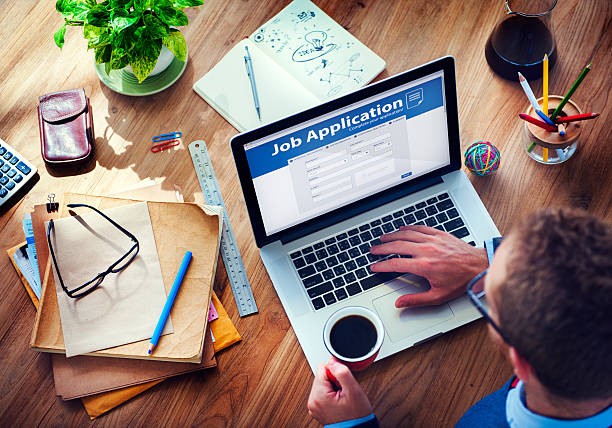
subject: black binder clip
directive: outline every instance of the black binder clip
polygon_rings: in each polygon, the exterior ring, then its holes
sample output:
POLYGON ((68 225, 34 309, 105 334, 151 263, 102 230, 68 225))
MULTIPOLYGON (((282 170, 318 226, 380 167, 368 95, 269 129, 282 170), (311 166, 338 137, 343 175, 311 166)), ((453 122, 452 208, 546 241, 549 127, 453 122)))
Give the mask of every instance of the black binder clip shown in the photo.
POLYGON ((54 201, 55 197, 55 193, 50 193, 47 198, 48 202, 46 204, 46 208, 48 213, 55 212, 57 212, 59 208, 59 203, 54 201))

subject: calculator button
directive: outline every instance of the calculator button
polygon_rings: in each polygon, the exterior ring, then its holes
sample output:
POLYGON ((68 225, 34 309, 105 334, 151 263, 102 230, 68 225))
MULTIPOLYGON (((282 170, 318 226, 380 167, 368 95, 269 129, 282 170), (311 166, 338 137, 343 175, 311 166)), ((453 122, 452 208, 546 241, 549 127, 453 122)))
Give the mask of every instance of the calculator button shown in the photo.
POLYGON ((0 184, 5 185, 9 182, 9 178, 5 176, 4 176, 0 178, 0 184))
POLYGON ((31 168, 26 165, 25 163, 21 162, 19 162, 16 166, 17 169, 25 175, 27 175, 31 172, 31 168))
POLYGON ((0 145, 0 156, 4 155, 6 153, 7 149, 5 147, 1 147, 0 145))
POLYGON ((10 181, 5 185, 8 190, 12 190, 15 186, 15 183, 11 181, 10 181))
POLYGON ((17 163, 19 160, 20 159, 16 156, 13 156, 9 161, 9 163, 13 165, 17 164, 17 163))
POLYGON ((11 178, 12 178, 16 175, 16 171, 14 169, 10 169, 12 170, 8 171, 7 176, 11 178))
POLYGON ((7 151, 3 154, 3 158, 7 160, 12 159, 10 158, 14 155, 11 152, 7 151))
POLYGON ((0 187, 0 198, 4 198, 8 193, 7 189, 3 188, 5 187, 0 187))
POLYGON ((13 176, 13 180, 17 183, 21 182, 23 178, 20 174, 16 174, 14 178, 13 176))
POLYGON ((3 168, 0 168, 0 172, 1 171, 4 173, 8 172, 10 169, 11 168, 9 164, 6 164, 1 167, 3 168))

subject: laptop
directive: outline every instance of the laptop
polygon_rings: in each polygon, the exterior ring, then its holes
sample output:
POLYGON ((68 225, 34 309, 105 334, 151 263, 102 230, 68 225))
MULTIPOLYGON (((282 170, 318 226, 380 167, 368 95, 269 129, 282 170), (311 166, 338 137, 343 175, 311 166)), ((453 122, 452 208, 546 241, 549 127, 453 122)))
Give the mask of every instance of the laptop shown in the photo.
POLYGON ((464 296, 445 304, 429 308, 395 309, 394 302, 400 295, 425 291, 430 287, 425 279, 411 274, 373 274, 367 267, 378 258, 369 253, 370 246, 377 243, 380 236, 407 224, 424 224, 447 231, 471 244, 481 246, 485 240, 500 234, 469 180, 461 170, 461 158, 454 59, 448 56, 378 82, 336 99, 231 138, 231 146, 253 231, 263 262, 312 370, 329 358, 322 336, 324 324, 331 314, 345 306, 356 305, 373 309, 385 325, 385 338, 377 359, 381 359, 477 319, 480 315, 464 296))

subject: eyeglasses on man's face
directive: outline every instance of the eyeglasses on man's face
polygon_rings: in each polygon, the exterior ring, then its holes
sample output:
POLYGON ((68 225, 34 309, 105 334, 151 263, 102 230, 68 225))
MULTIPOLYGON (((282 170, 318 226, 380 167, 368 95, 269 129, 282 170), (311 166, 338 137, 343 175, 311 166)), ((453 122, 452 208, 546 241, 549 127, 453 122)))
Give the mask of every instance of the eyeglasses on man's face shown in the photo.
POLYGON ((125 269, 135 258, 139 251, 139 242, 135 236, 127 230, 95 207, 85 204, 68 204, 67 207, 72 208, 78 208, 82 207, 91 209, 109 222, 129 238, 134 243, 123 255, 108 267, 105 271, 98 274, 92 279, 75 287, 68 287, 64 282, 60 271, 52 242, 51 235, 55 233, 55 226, 52 219, 49 221, 47 229, 47 239, 49 246, 51 256, 60 285, 64 292, 71 298, 78 298, 87 295, 96 289, 103 281, 107 275, 111 273, 115 274, 125 269))
POLYGON ((474 277, 467 285, 467 294, 471 302, 487 321, 509 346, 511 342, 501 328, 490 316, 487 309, 481 301, 481 298, 485 296, 486 293, 484 289, 484 279, 488 272, 488 268, 474 277))

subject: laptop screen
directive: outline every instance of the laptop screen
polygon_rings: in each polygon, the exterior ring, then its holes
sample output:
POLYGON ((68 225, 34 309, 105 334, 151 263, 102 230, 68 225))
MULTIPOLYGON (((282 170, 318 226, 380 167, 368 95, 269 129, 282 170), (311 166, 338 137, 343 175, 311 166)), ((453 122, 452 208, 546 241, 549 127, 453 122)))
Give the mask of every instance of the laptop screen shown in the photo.
POLYGON ((381 87, 379 91, 351 102, 351 94, 338 100, 338 107, 266 135, 245 141, 241 146, 248 169, 248 178, 241 174, 241 181, 247 179, 254 194, 262 227, 266 236, 273 235, 399 186, 451 165, 451 155, 447 111, 445 69, 441 68, 408 81, 398 82, 390 88, 381 87))

